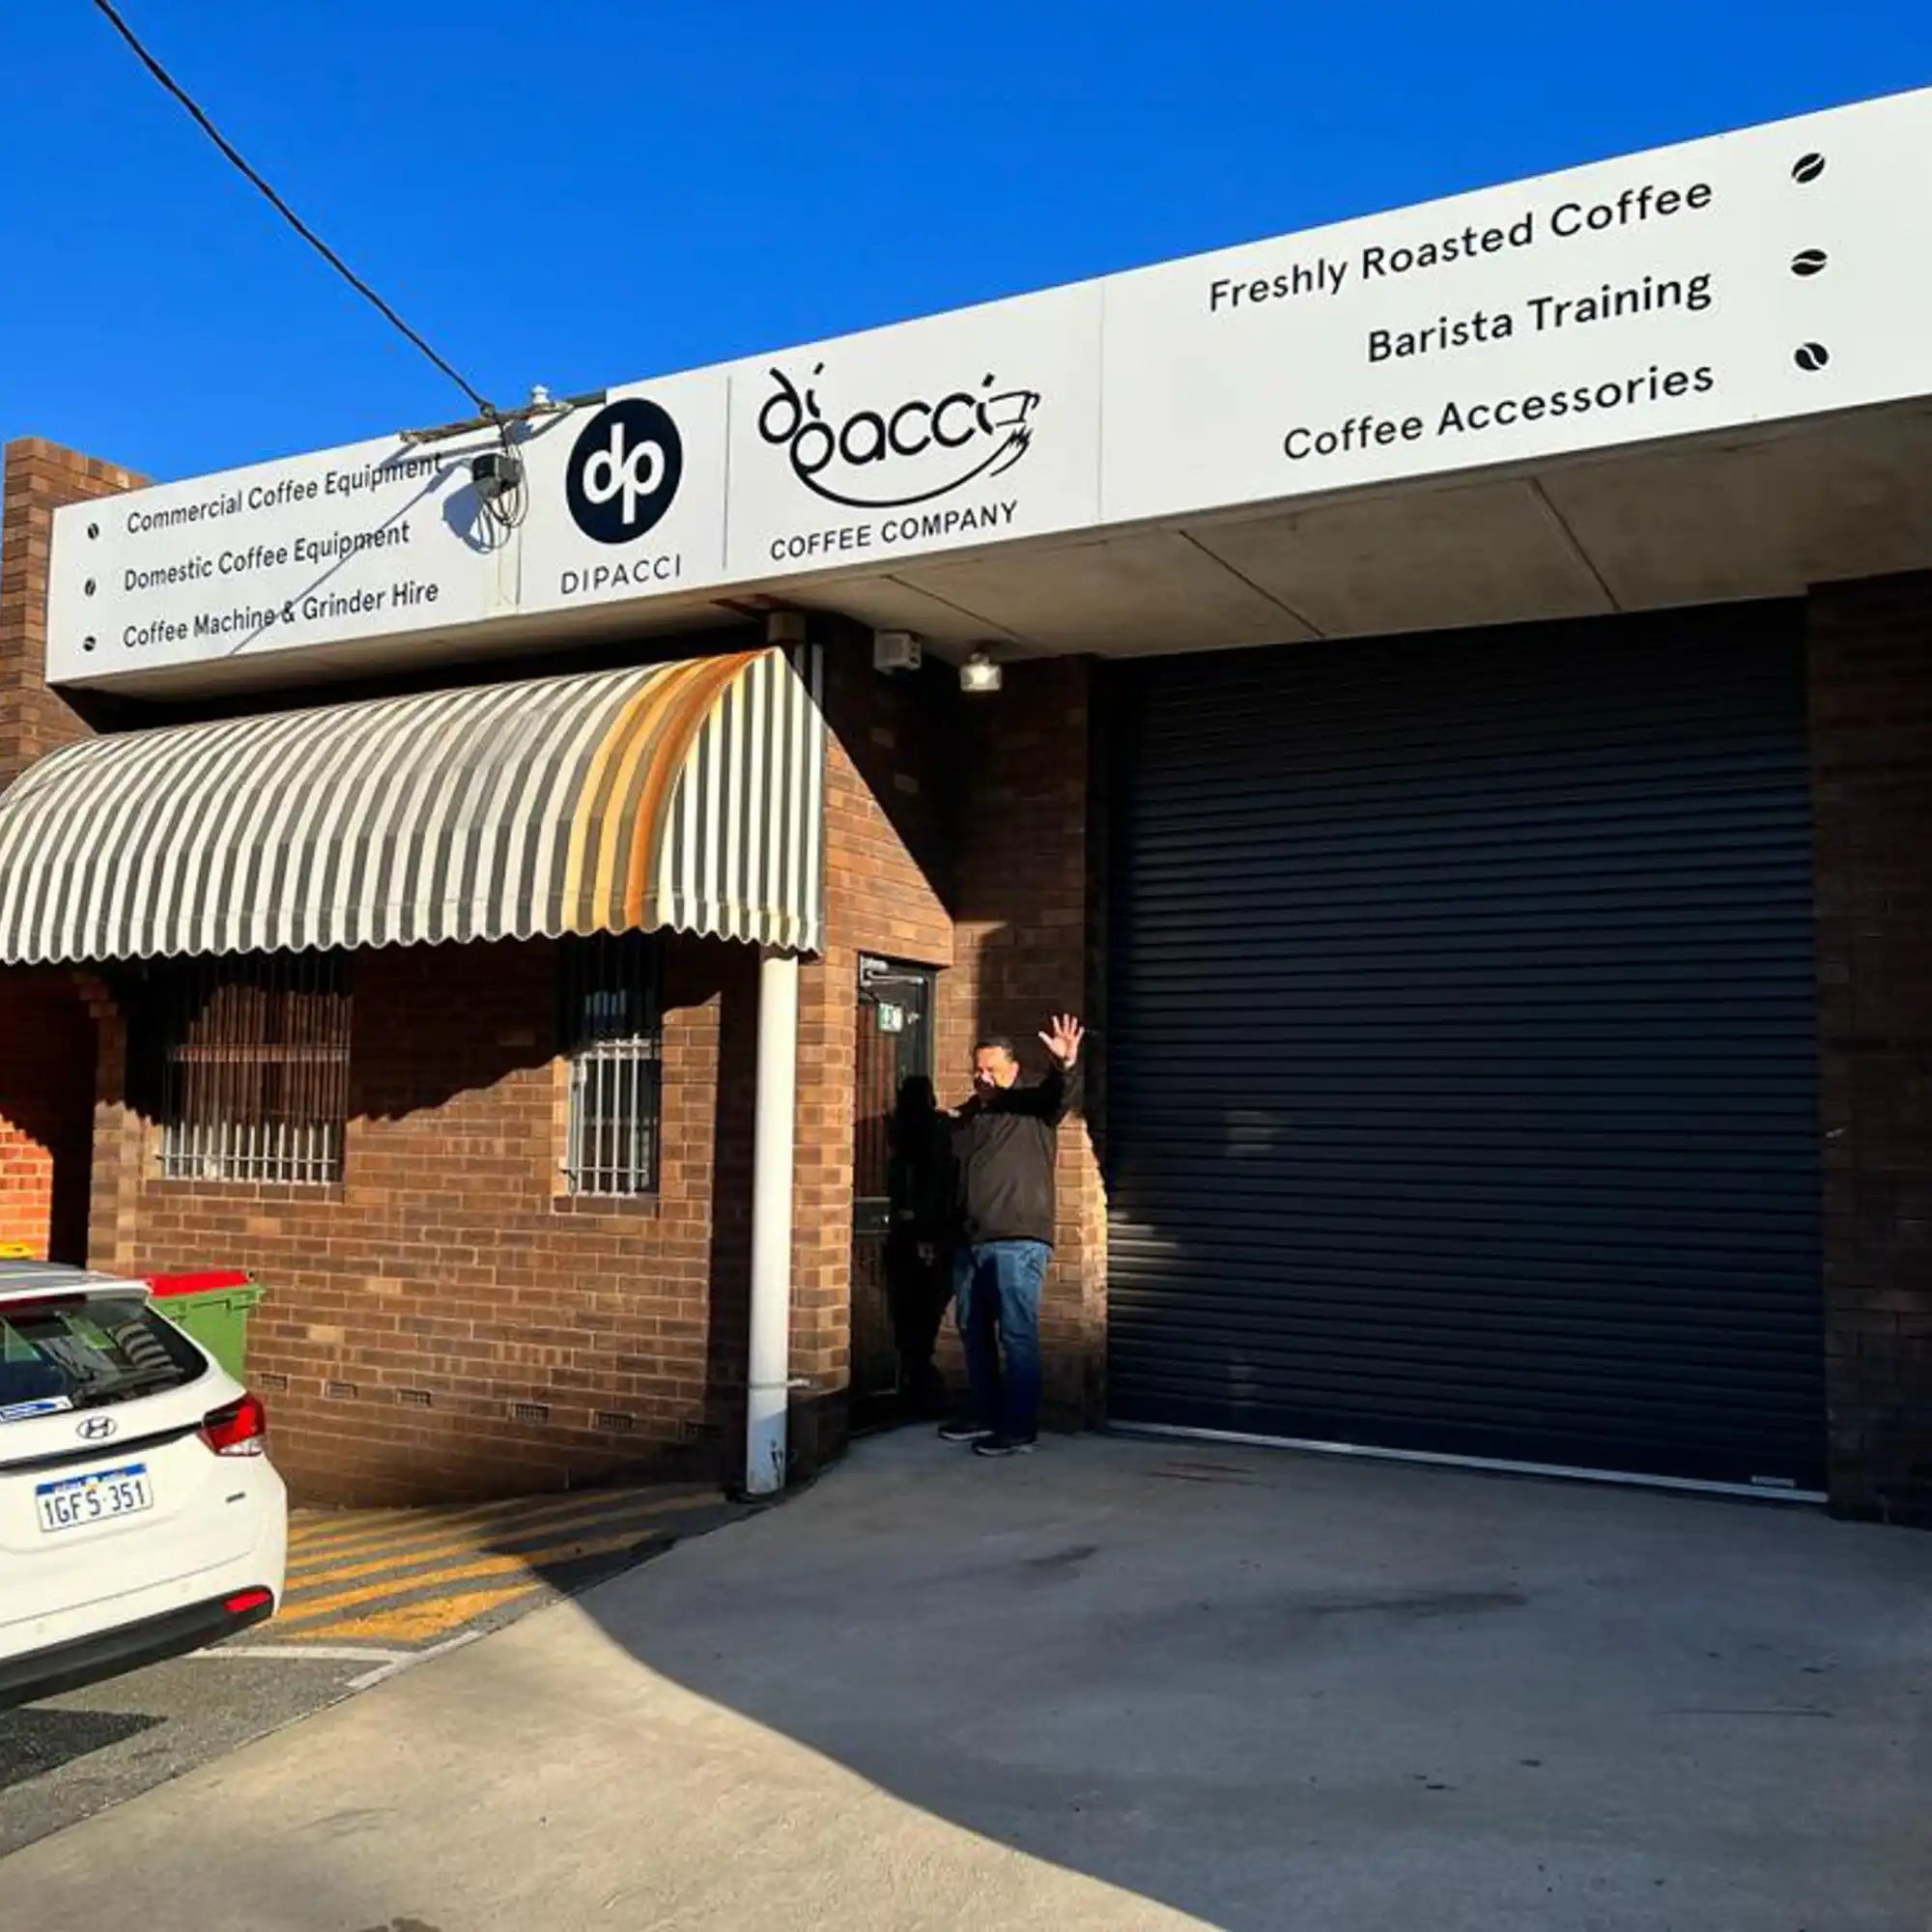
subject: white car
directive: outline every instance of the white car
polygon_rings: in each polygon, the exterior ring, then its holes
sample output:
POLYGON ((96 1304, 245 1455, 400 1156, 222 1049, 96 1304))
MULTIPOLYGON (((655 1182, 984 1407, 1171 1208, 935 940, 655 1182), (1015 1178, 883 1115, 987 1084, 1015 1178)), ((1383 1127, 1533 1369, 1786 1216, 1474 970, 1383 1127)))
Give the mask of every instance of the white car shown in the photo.
POLYGON ((38 1263, 0 1262, 0 1710, 198 1647, 272 1615, 284 1588, 287 1534, 286 1489, 267 1457, 267 1420, 261 1404, 154 1305, 145 1284, 38 1263))

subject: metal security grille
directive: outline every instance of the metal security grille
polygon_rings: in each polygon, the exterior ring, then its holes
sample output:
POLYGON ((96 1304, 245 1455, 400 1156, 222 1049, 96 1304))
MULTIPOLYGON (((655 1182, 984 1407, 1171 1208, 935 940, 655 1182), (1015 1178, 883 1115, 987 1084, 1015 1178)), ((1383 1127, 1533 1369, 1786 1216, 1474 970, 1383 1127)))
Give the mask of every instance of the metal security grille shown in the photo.
POLYGON ((1821 1487, 1824 1404, 1812 875, 1801 631, 1789 611, 1759 609, 1153 661, 1122 670, 1109 742, 1118 771, 1109 1024, 1110 1410, 1116 1420, 1707 1481, 1821 1487))
POLYGON ((659 945, 649 934, 627 932, 569 940, 563 946, 563 1037, 570 1064, 570 1095, 566 1179, 573 1194, 636 1197, 656 1191, 660 1126, 662 1028, 659 945))
POLYGON ((348 957, 342 952, 281 953, 173 961, 162 968, 156 989, 161 1059, 162 1171, 170 1179, 320 1184, 341 1179, 349 1093, 351 1006, 348 957))

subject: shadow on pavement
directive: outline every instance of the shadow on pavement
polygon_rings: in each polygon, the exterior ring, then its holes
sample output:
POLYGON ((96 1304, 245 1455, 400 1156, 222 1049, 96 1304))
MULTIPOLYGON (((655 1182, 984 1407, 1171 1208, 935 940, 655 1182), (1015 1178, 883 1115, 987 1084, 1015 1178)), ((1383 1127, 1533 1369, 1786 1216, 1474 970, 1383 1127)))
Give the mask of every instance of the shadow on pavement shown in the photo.
POLYGON ((123 1712, 75 1711, 53 1708, 24 1708, 0 1713, 0 1791, 71 1764, 107 1747, 123 1744, 164 1721, 156 1716, 123 1712))
POLYGON ((1836 1524, 1801 1511, 1185 1444, 1059 1437, 1028 1460, 990 1463, 907 1431, 871 1441, 793 1500, 589 1589, 572 1605, 435 1661, 169 1790, 28 1848, 5 1867, 43 1932, 99 1932, 138 1869, 152 1889, 151 1932, 356 1932, 412 1918, 445 1932, 828 1925, 867 1932, 985 1923, 1098 1932, 1204 1923, 1250 1932, 1523 1932, 1605 1926, 1632 1932, 1894 1932, 1922 1920, 1932 1869, 1923 1794, 1932 1772, 1932 1538, 1836 1524), (222 1819, 216 1853, 199 1835, 212 1811, 222 1819))
POLYGON ((1712 1499, 1326 1461, 1208 1445, 1060 1438, 1020 1463, 980 1463, 918 1431, 867 1442, 811 1492, 742 1533, 581 1600, 605 1634, 651 1671, 821 1754, 906 1803, 993 1841, 1222 1926, 1537 1925, 1587 1909, 1592 1923, 1889 1926, 1931 1894, 1932 1850, 1919 1779, 1932 1766, 1932 1540, 1712 1499))

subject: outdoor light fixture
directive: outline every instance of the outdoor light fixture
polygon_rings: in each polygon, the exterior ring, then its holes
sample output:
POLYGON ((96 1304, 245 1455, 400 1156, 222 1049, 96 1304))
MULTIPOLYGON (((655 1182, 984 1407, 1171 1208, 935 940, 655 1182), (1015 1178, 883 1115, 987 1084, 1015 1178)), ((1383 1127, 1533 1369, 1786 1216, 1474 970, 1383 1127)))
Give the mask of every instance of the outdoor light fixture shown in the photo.
POLYGON ((992 695, 1002 690, 1003 670, 983 647, 974 650, 960 668, 959 676, 961 692, 970 695, 992 695))

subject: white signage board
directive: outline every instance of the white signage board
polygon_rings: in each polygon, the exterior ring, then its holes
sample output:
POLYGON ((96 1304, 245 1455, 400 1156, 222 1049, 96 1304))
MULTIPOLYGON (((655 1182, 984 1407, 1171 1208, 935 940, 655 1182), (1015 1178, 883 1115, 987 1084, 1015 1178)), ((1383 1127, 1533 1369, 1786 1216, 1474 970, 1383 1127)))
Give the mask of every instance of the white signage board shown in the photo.
POLYGON ((1920 94, 1679 147, 1114 277, 1106 286, 1102 520, 1148 519, 1819 412, 1924 392, 1932 384, 1932 97, 1920 94))
POLYGON ((713 585, 724 580, 728 375, 720 368, 609 390, 602 405, 538 423, 516 445, 527 467, 521 609, 544 611, 670 595, 713 585))
POLYGON ((489 433, 422 447, 383 440, 73 506, 56 513, 48 655, 50 682, 101 683, 164 667, 327 648, 523 616, 745 586, 780 596, 793 578, 875 574, 912 557, 1274 502, 1428 474, 1447 474, 1932 395, 1932 89, 631 386, 514 436, 527 471, 519 522, 492 519, 476 497, 469 464, 497 444, 489 433))
POLYGON ((484 511, 470 479, 469 459, 496 440, 470 437, 424 447, 384 439, 74 505, 57 513, 52 559, 47 669, 49 681, 102 681, 116 674, 466 625, 516 609, 517 546, 484 511))
POLYGON ((1092 282, 924 319, 745 361, 732 370, 731 485, 726 512, 729 574, 739 582, 849 565, 881 568, 907 556, 1089 526, 1098 520, 1096 458, 1099 423, 1100 286, 1092 282))

